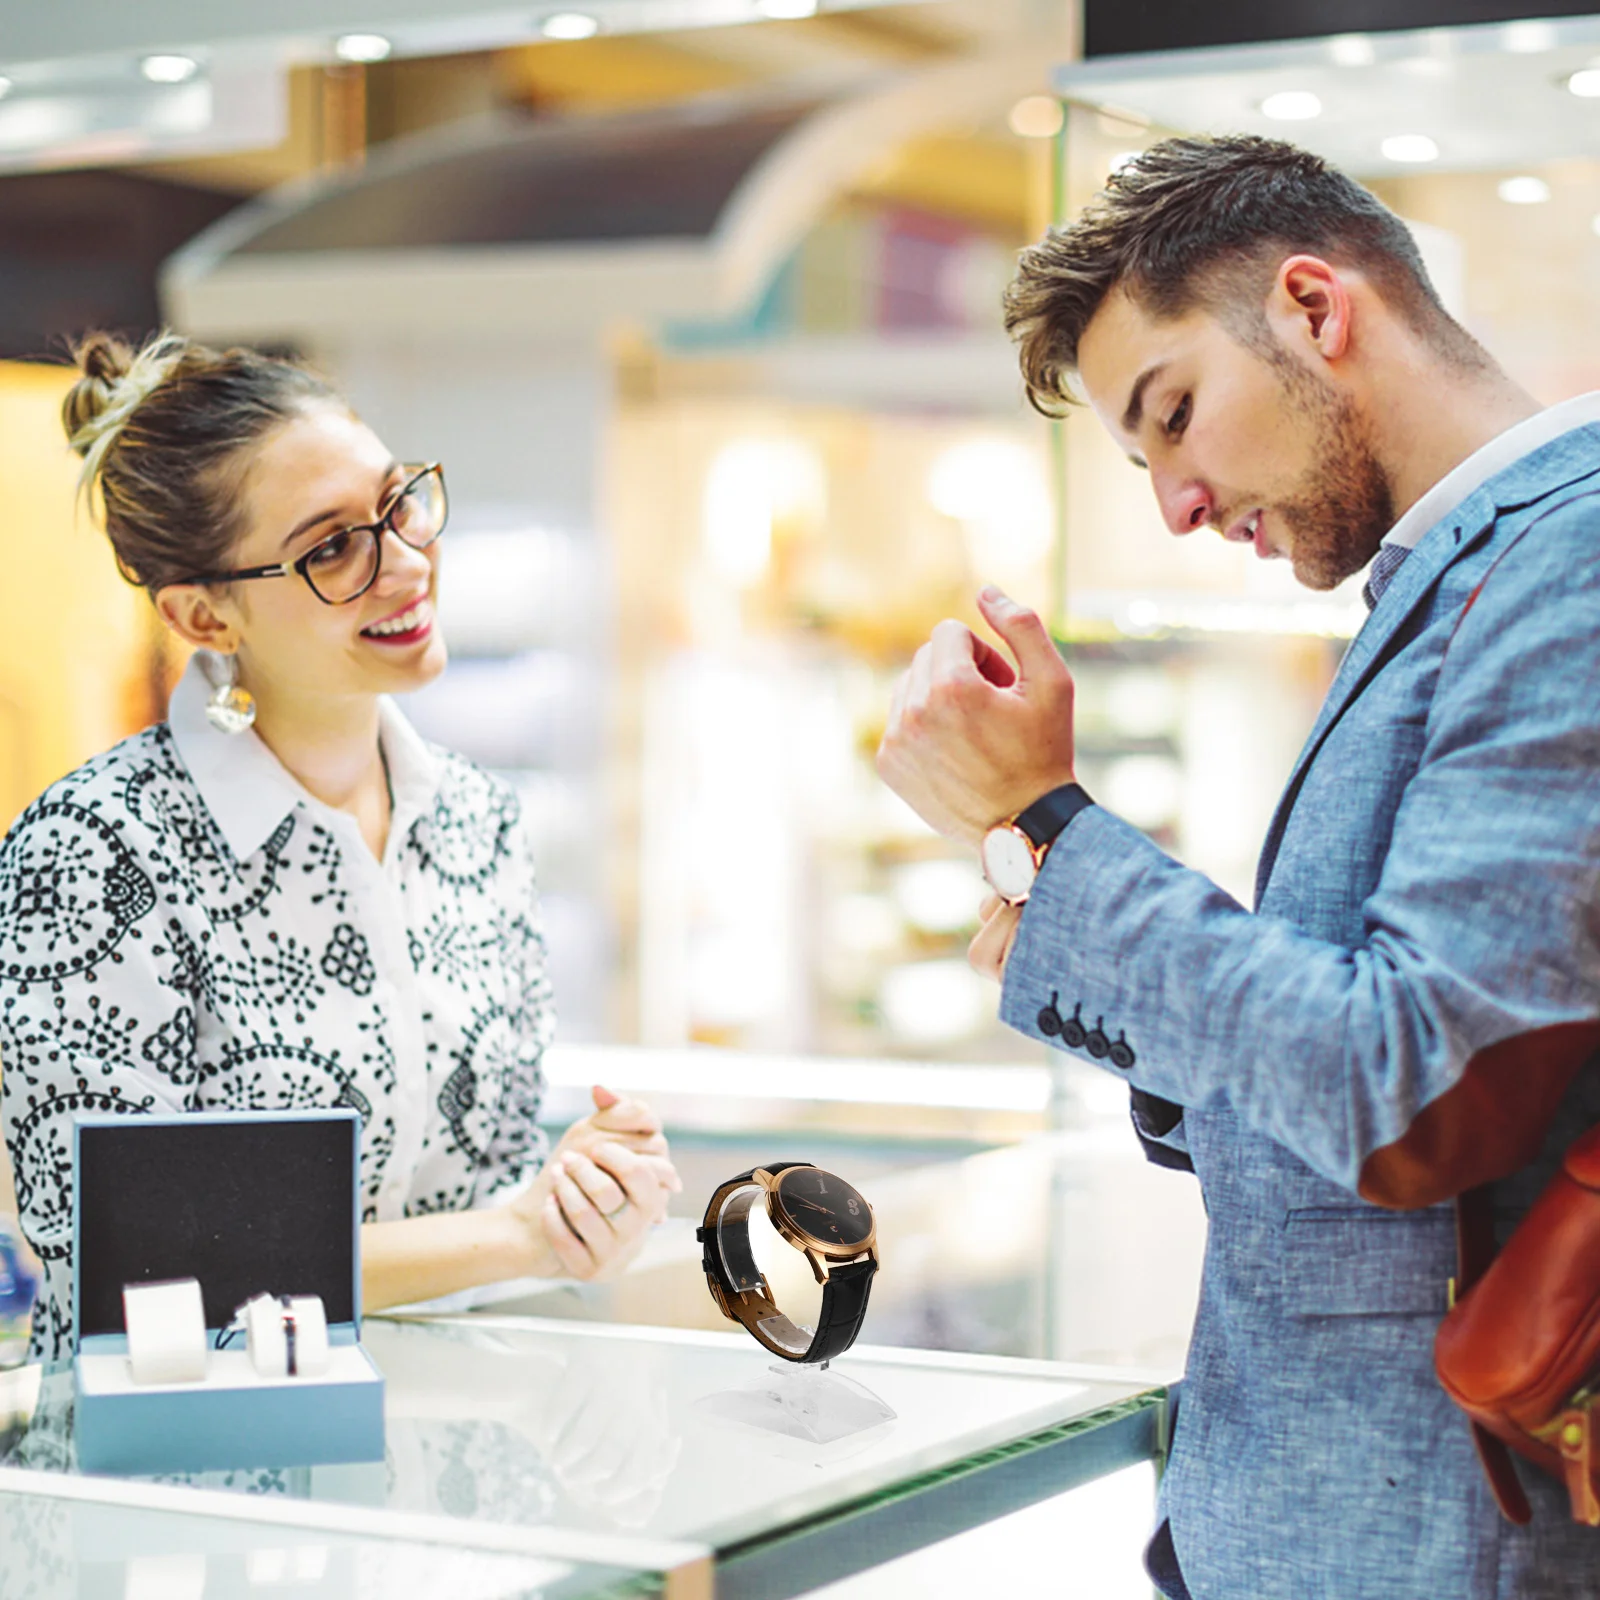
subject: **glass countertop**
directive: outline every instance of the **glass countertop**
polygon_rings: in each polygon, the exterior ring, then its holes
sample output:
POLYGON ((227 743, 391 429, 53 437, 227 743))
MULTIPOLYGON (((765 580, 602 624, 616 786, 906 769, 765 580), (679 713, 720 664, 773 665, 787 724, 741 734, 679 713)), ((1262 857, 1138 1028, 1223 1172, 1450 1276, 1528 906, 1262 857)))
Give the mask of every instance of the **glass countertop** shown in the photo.
MULTIPOLYGON (((1157 1402, 1137 1377, 1040 1361, 858 1346, 821 1374, 776 1362, 742 1333, 612 1325, 479 1313, 411 1320, 367 1319, 362 1340, 386 1378, 387 1458, 383 1463, 194 1475, 162 1482, 305 1499, 517 1528, 540 1528, 729 1548, 822 1515, 905 1490, 905 1485, 1031 1438, 1099 1424, 1157 1402), (794 1431, 795 1407, 829 1413, 839 1395, 864 1391, 894 1413, 821 1444, 794 1431), (774 1392, 791 1406, 775 1409, 774 1392)), ((0 1463, 50 1472, 74 1472, 71 1369, 64 1365, 44 1371, 30 1421, 0 1435, 0 1463)))
MULTIPOLYGON (((39 1493, 38 1475, 7 1473, 11 1484, 33 1477, 27 1488, 0 1487, 0 1593, 9 1596, 116 1596, 123 1600, 260 1600, 263 1593, 288 1593, 300 1600, 433 1600, 448 1593, 452 1600, 639 1600, 664 1592, 660 1579, 622 1567, 340 1531, 279 1524, 249 1516, 258 1506, 246 1500, 236 1518, 148 1503, 164 1493, 133 1495, 131 1503, 39 1493)), ((96 1488, 90 1480, 59 1480, 55 1487, 96 1488)))

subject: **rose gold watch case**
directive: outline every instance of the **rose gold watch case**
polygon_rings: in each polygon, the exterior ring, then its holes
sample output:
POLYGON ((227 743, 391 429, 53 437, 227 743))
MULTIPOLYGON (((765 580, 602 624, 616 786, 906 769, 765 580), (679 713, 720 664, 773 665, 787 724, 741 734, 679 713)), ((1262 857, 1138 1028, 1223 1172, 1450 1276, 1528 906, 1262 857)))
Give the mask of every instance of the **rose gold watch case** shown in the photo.
MULTIPOLYGON (((845 1247, 830 1244, 809 1233, 790 1218, 778 1192, 778 1182, 792 1167, 777 1175, 758 1168, 752 1175, 753 1181, 761 1181, 767 1190, 766 1200, 768 1216, 777 1232, 793 1247, 805 1256, 819 1285, 827 1282, 827 1264, 847 1265, 870 1254, 876 1262, 876 1219, 870 1203, 861 1197, 868 1210, 870 1226, 866 1237, 860 1245, 845 1247)), ((851 1184, 851 1192, 859 1194, 851 1184)), ((826 1169, 813 1168, 820 1172, 826 1169)))
POLYGON ((985 881, 1003 903, 1013 907, 1024 905, 1029 898, 1050 847, 1049 841, 1042 845, 1035 843, 1018 824, 1016 818, 999 823, 987 830, 980 846, 980 867, 985 881), (1033 875, 1025 892, 1016 896, 1005 893, 989 876, 985 848, 990 837, 1001 833, 1014 837, 1023 845, 1032 861, 1033 875))
MULTIPOLYGON (((821 1240, 804 1230, 787 1215, 776 1189, 779 1181, 791 1168, 776 1173, 756 1167, 748 1178, 721 1184, 708 1203, 705 1226, 721 1229, 723 1208, 735 1192, 756 1187, 763 1189, 768 1217, 781 1238, 804 1255, 818 1283, 826 1285, 829 1265, 846 1265, 868 1257, 878 1263, 875 1213, 863 1195, 870 1219, 869 1232, 860 1245, 843 1248, 821 1240)), ((741 1324, 761 1345, 786 1359, 794 1359, 794 1351, 777 1342, 764 1331, 761 1324, 787 1320, 778 1308, 765 1274, 757 1271, 758 1284, 729 1293, 715 1275, 707 1272, 708 1287, 716 1304, 726 1317, 741 1324)), ((712 1246, 720 1249, 720 1238, 712 1246)))

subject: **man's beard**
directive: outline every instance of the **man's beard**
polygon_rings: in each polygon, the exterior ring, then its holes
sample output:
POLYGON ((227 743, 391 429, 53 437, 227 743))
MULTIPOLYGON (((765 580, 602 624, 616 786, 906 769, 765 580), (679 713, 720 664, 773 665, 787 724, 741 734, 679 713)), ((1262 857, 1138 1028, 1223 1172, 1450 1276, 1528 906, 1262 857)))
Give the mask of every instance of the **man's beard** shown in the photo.
POLYGON ((1307 473, 1301 492, 1277 502, 1275 509, 1291 533, 1290 559, 1297 580, 1308 588, 1327 592, 1367 565, 1394 523, 1393 495, 1388 477, 1373 450, 1368 429, 1352 402, 1293 362, 1278 366, 1284 381, 1285 397, 1301 414, 1315 418, 1318 435, 1315 447, 1318 463, 1307 473))

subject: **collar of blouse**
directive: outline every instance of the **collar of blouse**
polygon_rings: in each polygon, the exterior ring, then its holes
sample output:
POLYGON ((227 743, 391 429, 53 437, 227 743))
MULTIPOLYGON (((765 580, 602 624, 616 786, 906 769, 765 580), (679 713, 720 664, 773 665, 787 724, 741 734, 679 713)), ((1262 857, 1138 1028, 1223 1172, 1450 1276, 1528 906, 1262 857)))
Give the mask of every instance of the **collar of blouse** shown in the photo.
MULTIPOLYGON (((294 806, 303 805, 317 815, 332 818, 337 814, 307 791, 253 731, 229 735, 211 725, 204 708, 221 665, 200 650, 191 659, 170 699, 168 721, 177 751, 237 861, 243 862, 263 846, 294 806)), ((391 840, 403 838, 413 820, 431 807, 443 775, 439 760, 389 697, 380 698, 380 739, 394 798, 391 840)))

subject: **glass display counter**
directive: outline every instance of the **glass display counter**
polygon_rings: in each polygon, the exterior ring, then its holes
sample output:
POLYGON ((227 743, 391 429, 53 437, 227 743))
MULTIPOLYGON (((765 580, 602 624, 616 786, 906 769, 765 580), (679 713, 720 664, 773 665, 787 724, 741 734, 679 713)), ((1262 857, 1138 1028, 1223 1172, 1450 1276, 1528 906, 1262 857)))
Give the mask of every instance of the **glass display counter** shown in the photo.
POLYGON ((457 1540, 513 1557, 609 1561, 638 1575, 656 1574, 669 1600, 695 1593, 706 1551, 714 1553, 717 1596, 794 1596, 1160 1454, 1163 1394, 1117 1372, 1006 1358, 857 1347, 824 1374, 800 1374, 771 1360, 744 1335, 478 1314, 367 1321, 363 1338, 387 1379, 387 1461, 366 1466, 207 1474, 161 1484, 84 1478, 74 1470, 70 1369, 47 1369, 27 1421, 13 1425, 3 1461, 28 1473, 0 1472, 0 1493, 20 1493, 53 1477, 96 1500, 112 1491, 202 1496, 211 1515, 236 1503, 242 1519, 325 1526, 354 1539, 457 1540), (818 1442, 774 1404, 761 1424, 748 1420, 770 1392, 849 1377, 893 1416, 818 1442))
POLYGON ((306 1600, 435 1600, 440 1594, 461 1600, 703 1600, 711 1593, 706 1561, 694 1555, 668 1574, 640 1569, 637 1551, 621 1540, 610 1553, 591 1548, 587 1560, 555 1538, 496 1540, 493 1531, 411 1528, 398 1515, 286 1500, 220 1494, 169 1485, 0 1469, 0 1595, 43 1600, 115 1595, 125 1600, 255 1600, 275 1592, 306 1600))

